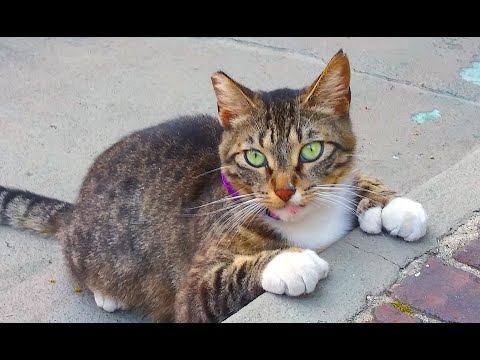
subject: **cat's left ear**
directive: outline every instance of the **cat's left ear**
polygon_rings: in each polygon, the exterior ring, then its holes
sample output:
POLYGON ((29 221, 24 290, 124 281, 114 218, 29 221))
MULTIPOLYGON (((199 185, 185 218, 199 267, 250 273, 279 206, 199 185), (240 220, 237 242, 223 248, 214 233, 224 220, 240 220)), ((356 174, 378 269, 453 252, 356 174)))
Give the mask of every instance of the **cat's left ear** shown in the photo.
POLYGON ((350 67, 348 59, 343 50, 339 50, 329 62, 324 70, 311 86, 310 85, 300 97, 300 101, 302 105, 313 108, 318 109, 325 114, 332 115, 334 114, 341 115, 349 112, 351 96, 350 89, 350 67))
POLYGON ((255 93, 249 89, 236 82, 224 73, 220 71, 212 75, 211 79, 216 96, 217 99, 219 120, 222 126, 227 129, 238 124, 249 115, 252 114, 252 111, 258 108, 258 104, 256 104, 255 93))

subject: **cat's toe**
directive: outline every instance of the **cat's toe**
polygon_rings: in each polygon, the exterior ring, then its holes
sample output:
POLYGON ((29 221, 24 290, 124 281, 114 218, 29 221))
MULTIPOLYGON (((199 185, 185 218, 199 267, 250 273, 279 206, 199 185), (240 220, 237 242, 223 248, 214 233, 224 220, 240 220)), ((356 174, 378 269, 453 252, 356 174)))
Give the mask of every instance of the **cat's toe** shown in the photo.
POLYGON ((113 312, 119 309, 115 300, 111 298, 106 298, 103 305, 103 309, 108 312, 113 312))
POLYGON ((292 296, 298 296, 307 293, 313 292, 319 280, 327 276, 329 269, 328 263, 322 259, 312 250, 305 250, 301 252, 284 252, 274 257, 267 265, 262 275, 262 286, 266 291, 278 294, 286 294, 292 296))
POLYGON ((360 227, 364 232, 371 234, 379 234, 382 230, 382 211, 381 207, 373 207, 360 214, 358 219, 360 227))
POLYGON ((126 310, 127 306, 121 302, 111 297, 107 296, 105 296, 99 292, 98 291, 94 291, 94 298, 97 305, 99 307, 108 312, 113 312, 117 310, 126 310))
POLYGON ((405 240, 410 242, 418 240, 426 234, 428 217, 423 207, 420 203, 414 201, 406 198, 399 197, 392 200, 387 205, 382 211, 381 215, 383 227, 392 235, 401 237, 405 240))
POLYGON ((98 307, 103 308, 104 301, 105 299, 103 295, 101 293, 94 291, 94 298, 96 303, 98 307))

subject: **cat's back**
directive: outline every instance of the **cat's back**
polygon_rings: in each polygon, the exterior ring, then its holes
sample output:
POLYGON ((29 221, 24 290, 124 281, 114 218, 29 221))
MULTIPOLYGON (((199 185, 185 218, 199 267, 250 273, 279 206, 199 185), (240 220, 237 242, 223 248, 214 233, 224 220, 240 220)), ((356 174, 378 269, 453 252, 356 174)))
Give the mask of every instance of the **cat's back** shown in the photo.
MULTIPOLYGON (((159 146, 154 149, 161 151, 168 148, 173 147, 181 149, 184 146, 201 150, 213 149, 216 153, 221 140, 222 129, 217 119, 209 115, 203 114, 182 116, 135 132, 123 138, 123 141, 141 141, 142 143, 159 146)), ((178 156, 182 156, 182 152, 177 152, 178 156)))
POLYGON ((138 156, 145 157, 151 161, 158 159, 163 163, 171 161, 192 161, 192 151, 195 155, 202 154, 216 157, 218 152, 218 147, 221 141, 222 129, 217 119, 211 116, 203 114, 189 116, 182 116, 135 132, 125 137, 111 147, 102 154, 105 160, 110 161, 110 157, 114 157, 118 154, 124 155, 126 160, 139 161, 138 156))
POLYGON ((104 192, 103 186, 118 187, 119 183, 123 183, 127 189, 135 184, 157 183, 162 186, 162 190, 171 190, 175 187, 179 187, 192 175, 201 173, 219 166, 218 146, 221 140, 222 130, 217 119, 208 115, 201 114, 197 115, 179 117, 129 134, 100 154, 96 159, 85 179, 81 188, 79 200, 92 193, 104 192))

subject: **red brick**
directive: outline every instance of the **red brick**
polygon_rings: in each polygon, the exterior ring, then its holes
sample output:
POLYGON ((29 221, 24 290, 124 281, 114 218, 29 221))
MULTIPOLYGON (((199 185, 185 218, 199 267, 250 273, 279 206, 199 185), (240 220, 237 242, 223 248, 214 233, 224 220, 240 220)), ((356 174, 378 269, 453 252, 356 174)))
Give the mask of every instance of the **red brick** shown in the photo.
POLYGON ((374 321, 378 323, 414 323, 419 322, 419 320, 401 311, 395 307, 389 304, 383 304, 376 307, 373 311, 374 321))
POLYGON ((392 292, 396 298, 402 302, 431 315, 435 316, 447 322, 480 322, 480 280, 471 274, 453 267, 444 265, 437 258, 430 258, 422 269, 419 276, 409 276, 397 287, 392 292))
POLYGON ((480 237, 470 243, 461 250, 459 250, 453 255, 454 259, 458 261, 471 266, 475 268, 480 270, 480 237))

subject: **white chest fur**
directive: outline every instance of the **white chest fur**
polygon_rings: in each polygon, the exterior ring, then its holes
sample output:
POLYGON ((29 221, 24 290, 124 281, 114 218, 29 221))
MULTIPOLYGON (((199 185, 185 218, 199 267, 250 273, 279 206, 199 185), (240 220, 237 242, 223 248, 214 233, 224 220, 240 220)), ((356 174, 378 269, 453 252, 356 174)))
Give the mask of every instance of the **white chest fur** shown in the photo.
MULTIPOLYGON (((319 250, 324 249, 347 234, 353 227, 354 219, 355 215, 347 208, 354 209, 355 194, 353 189, 344 187, 333 190, 329 193, 334 195, 330 199, 319 204, 311 204, 303 209, 304 213, 293 221, 286 222, 268 218, 264 219, 292 245, 304 248, 319 250)), ((350 178, 345 184, 350 185, 352 182, 350 178)))

